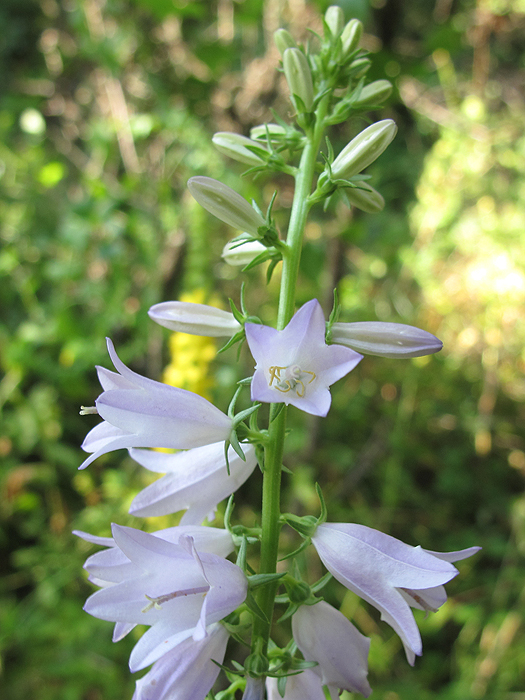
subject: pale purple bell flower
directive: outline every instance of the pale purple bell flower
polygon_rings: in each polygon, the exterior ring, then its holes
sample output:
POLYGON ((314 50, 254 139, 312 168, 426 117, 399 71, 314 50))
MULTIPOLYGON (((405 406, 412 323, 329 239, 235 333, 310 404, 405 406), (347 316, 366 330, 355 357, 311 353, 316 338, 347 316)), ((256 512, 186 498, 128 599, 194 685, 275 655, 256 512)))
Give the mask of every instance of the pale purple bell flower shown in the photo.
POLYGON ((184 534, 179 536, 177 544, 133 528, 113 525, 112 532, 116 548, 109 554, 110 564, 102 565, 91 558, 89 570, 94 579, 102 582, 105 586, 89 597, 84 607, 87 612, 95 617, 119 623, 121 630, 129 629, 138 623, 151 626, 135 645, 130 657, 130 670, 135 671, 146 667, 191 636, 196 642, 208 636, 205 628, 229 615, 245 600, 247 592, 247 578, 238 566, 215 554, 204 552, 197 552, 193 537, 184 534), (118 563, 119 551, 129 560, 118 563))
POLYGON ((229 473, 227 468, 224 450, 224 443, 220 442, 173 454, 137 449, 130 450, 131 457, 145 468, 165 475, 141 491, 132 501, 129 512, 134 515, 145 517, 166 515, 186 509, 180 524, 201 524, 206 517, 212 519, 218 503, 231 495, 246 481, 253 471, 257 463, 254 445, 243 445, 245 460, 241 459, 230 446, 228 453, 229 473))
POLYGON ((131 700, 204 700, 214 684, 220 672, 220 668, 218 664, 222 664, 229 636, 225 628, 220 624, 216 623, 207 628, 208 635, 197 642, 190 637, 179 644, 155 662, 151 670, 136 683, 136 689, 131 700))
POLYGON ((108 452, 122 448, 145 447, 188 449, 227 440, 231 432, 233 420, 204 398, 192 392, 164 384, 141 376, 130 369, 118 358, 111 340, 107 339, 108 350, 112 361, 118 373, 97 366, 98 377, 104 391, 95 401, 96 411, 104 420, 89 432, 82 445, 82 449, 93 454, 85 460, 79 468, 83 469, 100 456, 108 452))
POLYGON ((312 540, 323 563, 337 580, 380 611, 382 619, 392 626, 402 640, 409 663, 414 664, 415 656, 422 654, 421 637, 410 607, 434 611, 445 602, 446 596, 443 585, 457 575, 459 571, 450 563, 471 556, 481 548, 473 547, 457 552, 437 553, 408 545, 393 537, 363 525, 340 523, 325 523, 318 526, 312 540))
POLYGON ((246 338, 251 352, 256 362, 256 366, 251 385, 251 397, 253 401, 290 404, 312 415, 326 416, 331 404, 329 386, 355 368, 363 356, 341 345, 327 345, 325 341, 325 319, 319 302, 315 299, 308 302, 301 307, 282 331, 267 326, 249 323, 245 324, 246 338))
POLYGON ((367 679, 368 671, 368 654, 371 640, 360 633, 352 623, 340 612, 323 600, 313 605, 302 605, 292 617, 292 632, 295 643, 307 661, 316 661, 318 665, 310 669, 320 678, 322 686, 328 686, 332 699, 337 700, 341 690, 361 693, 364 697, 368 697, 372 691, 367 679))

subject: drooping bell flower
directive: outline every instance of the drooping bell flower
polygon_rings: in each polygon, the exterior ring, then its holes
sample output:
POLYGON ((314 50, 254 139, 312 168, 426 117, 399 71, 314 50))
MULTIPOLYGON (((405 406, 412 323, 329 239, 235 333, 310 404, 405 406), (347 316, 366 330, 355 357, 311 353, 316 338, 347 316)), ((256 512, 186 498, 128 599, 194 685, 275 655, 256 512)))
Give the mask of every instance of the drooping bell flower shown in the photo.
POLYGON ((221 557, 207 552, 197 552, 193 538, 187 535, 179 536, 177 544, 132 528, 113 525, 112 530, 115 546, 109 557, 111 564, 105 566, 88 559, 90 573, 95 581, 100 581, 103 587, 88 598, 84 607, 87 612, 95 617, 118 623, 124 629, 139 624, 151 626, 133 648, 130 658, 130 670, 135 671, 146 667, 191 636, 196 642, 206 638, 208 626, 223 619, 244 601, 247 593, 247 580, 241 568, 221 557), (118 559, 123 554, 127 560, 118 565, 118 559))
POLYGON ((223 661, 229 635, 225 628, 220 624, 216 623, 207 628, 207 637, 197 641, 190 637, 178 645, 158 660, 147 674, 137 681, 132 700, 204 700, 216 681, 223 661))
POLYGON ((382 619, 393 627, 402 640, 409 663, 414 664, 415 656, 422 654, 421 637, 410 607, 434 611, 447 600, 443 585, 457 575, 458 571, 451 563, 469 557, 481 548, 473 547, 461 551, 441 554, 408 545, 393 537, 363 525, 340 523, 325 523, 318 526, 312 540, 323 563, 337 580, 380 611, 382 619))
POLYGON ((306 661, 316 661, 318 665, 311 669, 321 680, 321 685, 327 685, 333 700, 337 700, 341 690, 361 693, 364 697, 368 697, 372 691, 367 680, 368 668, 367 659, 371 640, 361 634, 343 614, 323 600, 313 605, 302 605, 292 617, 292 631, 294 640, 306 661))
POLYGON ((339 345, 327 345, 325 341, 325 319, 319 302, 315 299, 306 303, 299 309, 282 332, 268 326, 245 323, 246 338, 251 352, 256 362, 255 372, 251 384, 251 396, 254 401, 291 404, 312 415, 326 416, 332 401, 329 386, 352 370, 363 357, 357 352, 339 345))
POLYGON ((237 322, 232 313, 209 305, 178 301, 168 301, 153 305, 147 312, 151 319, 160 325, 173 331, 208 337, 229 337, 241 330, 241 324, 237 322))
POLYGON ((132 371, 118 358, 112 342, 108 338, 107 343, 110 357, 118 373, 97 366, 98 377, 104 391, 96 400, 94 411, 105 420, 89 432, 82 445, 84 451, 94 453, 81 464, 80 469, 85 468, 98 457, 108 452, 122 448, 145 447, 188 449, 227 440, 232 430, 232 420, 203 397, 188 391, 148 379, 132 371))
POLYGON ((337 322, 332 325, 331 332, 331 338, 333 343, 347 346, 361 353, 390 358, 410 358, 433 354, 442 349, 443 343, 434 335, 416 327, 404 324, 387 322, 366 322, 344 323, 337 322))
POLYGON ((148 470, 165 474, 161 478, 141 491, 134 499, 130 508, 131 514, 144 517, 165 515, 187 509, 181 520, 181 524, 200 524, 207 516, 211 517, 218 503, 228 497, 240 487, 252 473, 257 463, 253 445, 242 445, 245 456, 244 462, 230 447, 228 452, 229 474, 227 469, 223 442, 209 445, 178 453, 170 454, 146 450, 130 450, 131 457, 148 470))

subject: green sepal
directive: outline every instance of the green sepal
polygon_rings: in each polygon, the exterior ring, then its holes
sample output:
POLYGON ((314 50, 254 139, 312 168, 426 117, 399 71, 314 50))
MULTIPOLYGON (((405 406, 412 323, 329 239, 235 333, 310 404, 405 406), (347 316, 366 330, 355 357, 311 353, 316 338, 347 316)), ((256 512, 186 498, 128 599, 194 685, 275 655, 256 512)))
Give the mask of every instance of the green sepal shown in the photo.
POLYGON ((269 284, 271 280, 275 268, 280 260, 274 258, 268 267, 266 275, 266 283, 269 284))
POLYGON ((263 621, 267 624, 269 624, 268 618, 264 612, 260 607, 256 601, 252 593, 249 590, 244 603, 251 613, 263 621))
POLYGON ((225 351, 240 341, 242 343, 245 339, 245 333, 244 328, 235 334, 228 342, 217 351, 217 355, 225 351))
POLYGON ((259 587, 272 583, 280 579, 285 576, 285 572, 280 573, 257 574, 248 577, 248 582, 250 590, 254 590, 259 587))
POLYGON ((327 572, 325 575, 314 584, 310 586, 311 589, 313 593, 318 593, 333 577, 331 573, 327 572))

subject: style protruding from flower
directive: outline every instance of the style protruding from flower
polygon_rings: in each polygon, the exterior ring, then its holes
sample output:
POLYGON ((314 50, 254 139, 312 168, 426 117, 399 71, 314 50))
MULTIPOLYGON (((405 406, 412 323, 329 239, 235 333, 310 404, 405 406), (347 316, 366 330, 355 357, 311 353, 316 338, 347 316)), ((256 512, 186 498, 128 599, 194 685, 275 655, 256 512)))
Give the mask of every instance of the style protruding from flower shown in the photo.
POLYGON ((325 523, 318 526, 312 540, 323 563, 337 580, 380 611, 382 619, 392 626, 402 640, 409 663, 413 666, 416 655, 422 655, 421 637, 410 607, 435 611, 447 600, 443 585, 460 573, 451 563, 468 557, 480 550, 479 546, 460 551, 440 554, 408 545, 393 537, 359 524, 325 523))
POLYGON ((185 390, 169 386, 141 376, 130 369, 118 358, 112 342, 107 338, 107 344, 110 357, 118 373, 97 366, 98 377, 104 391, 95 401, 96 412, 105 420, 89 432, 82 445, 84 451, 94 453, 81 464, 80 469, 84 468, 100 456, 111 451, 124 448, 145 447, 188 449, 228 440, 232 429, 232 419, 222 412, 201 396, 185 390))
POLYGON ((385 322, 365 322, 345 323, 335 322, 331 328, 331 339, 333 343, 344 345, 364 354, 374 355, 389 358, 410 358, 428 355, 436 353, 442 349, 443 343, 434 335, 416 327, 404 324, 385 322))
POLYGON ((372 691, 367 680, 368 668, 367 659, 371 640, 360 633, 344 615, 326 602, 321 601, 313 605, 302 605, 292 617, 292 630, 294 640, 306 661, 316 661, 318 665, 311 669, 321 680, 322 685, 328 686, 332 699, 337 700, 341 689, 360 693, 367 698, 372 691))
POLYGON ((131 528, 113 525, 112 530, 115 546, 85 563, 94 583, 103 587, 87 600, 84 610, 95 617, 119 623, 128 632, 134 625, 143 624, 151 626, 135 645, 130 657, 130 670, 135 671, 147 667, 190 637, 197 642, 208 636, 207 628, 227 616, 245 600, 247 592, 247 578, 238 566, 219 556, 196 550, 193 537, 180 534, 177 545, 153 535, 131 528))
POLYGON ((326 416, 331 404, 329 386, 355 368, 363 356, 350 349, 335 345, 327 346, 325 340, 325 319, 319 302, 315 299, 306 303, 299 309, 282 332, 268 326, 245 323, 246 338, 251 352, 256 362, 255 372, 251 384, 251 396, 254 401, 291 404, 312 415, 326 416))
POLYGON ((229 472, 227 468, 223 443, 217 443, 182 452, 171 454, 148 450, 130 449, 130 456, 145 468, 165 475, 141 491, 134 499, 130 507, 130 514, 144 517, 161 516, 187 509, 181 520, 181 524, 200 524, 205 518, 213 515, 218 503, 231 495, 248 479, 257 464, 254 445, 243 445, 245 460, 241 459, 230 446, 228 454, 229 472))
POLYGON ((174 331, 209 337, 229 337, 241 330, 241 325, 235 319, 232 313, 209 305, 179 301, 169 301, 156 304, 149 309, 148 314, 151 319, 160 325, 174 331))

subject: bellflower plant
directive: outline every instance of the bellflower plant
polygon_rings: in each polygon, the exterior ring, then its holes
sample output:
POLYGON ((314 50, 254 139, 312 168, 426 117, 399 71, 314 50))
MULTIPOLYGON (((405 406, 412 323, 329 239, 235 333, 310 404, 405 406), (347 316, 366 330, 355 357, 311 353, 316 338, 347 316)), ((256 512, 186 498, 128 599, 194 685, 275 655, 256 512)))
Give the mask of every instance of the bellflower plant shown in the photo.
MULTIPOLYGON (((334 306, 328 318, 301 276, 301 255, 310 210, 321 203, 328 212, 334 199, 373 215, 387 205, 365 169, 385 152, 398 131, 393 118, 370 123, 368 108, 377 111, 393 89, 388 79, 367 80, 372 59, 359 45, 364 26, 356 18, 347 21, 341 8, 333 5, 325 14, 322 33, 302 47, 286 29, 277 30, 275 39, 294 117, 290 125, 276 114, 271 123, 253 126, 250 136, 221 132, 212 137, 217 150, 229 159, 248 166, 247 175, 271 177, 274 172, 294 196, 286 226, 277 191, 268 202, 250 202, 226 184, 200 174, 188 181, 189 192, 206 211, 233 229, 223 250, 222 259, 248 276, 228 311, 203 304, 161 300, 148 311, 151 319, 172 332, 224 339, 223 359, 234 345, 249 372, 229 391, 222 386, 216 406, 198 394, 143 377, 124 364, 108 339, 109 354, 116 371, 97 367, 102 390, 93 407, 83 408, 81 414, 98 414, 103 421, 89 431, 82 446, 89 454, 81 469, 106 453, 126 448, 134 461, 161 476, 132 498, 130 515, 149 518, 173 518, 173 526, 150 532, 114 524, 111 538, 76 532, 84 541, 104 548, 88 557, 85 565, 89 582, 98 588, 84 604, 88 614, 115 623, 113 639, 118 641, 140 624, 148 628, 131 651, 130 667, 133 672, 153 666, 137 683, 133 700, 242 700, 313 700, 336 699, 343 690, 370 696, 368 657, 370 641, 343 613, 318 596, 332 576, 342 592, 345 587, 379 610, 382 619, 400 635, 410 665, 424 648, 412 609, 435 611, 447 601, 444 585, 459 573, 453 564, 472 555, 478 546, 446 554, 411 546, 361 523, 327 523, 328 506, 319 487, 320 516, 281 512, 281 481, 286 461, 285 442, 291 426, 305 417, 311 424, 328 415, 334 391, 349 397, 347 374, 356 387, 363 355, 399 359, 433 355, 443 344, 432 333, 409 325, 370 320, 351 323, 338 320, 344 310, 334 289, 334 306), (267 280, 279 275, 277 305, 246 303, 251 270, 264 265, 267 280), (329 572, 313 582, 303 552, 309 546, 329 572), (349 145, 336 149, 329 138, 331 126, 349 123, 349 145), (262 494, 260 513, 236 508, 245 490, 262 494), (304 540, 295 550, 280 531, 291 526, 304 540), (228 658, 228 639, 243 644, 228 658), (210 526, 217 516, 221 527, 210 526)), ((370 671, 373 686, 373 653, 370 671)))

